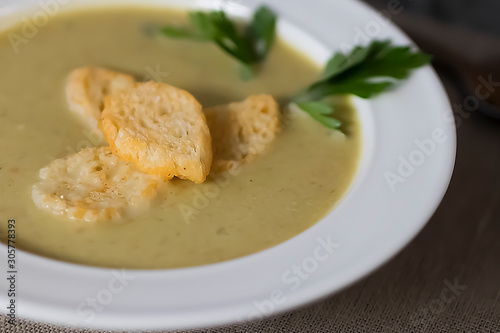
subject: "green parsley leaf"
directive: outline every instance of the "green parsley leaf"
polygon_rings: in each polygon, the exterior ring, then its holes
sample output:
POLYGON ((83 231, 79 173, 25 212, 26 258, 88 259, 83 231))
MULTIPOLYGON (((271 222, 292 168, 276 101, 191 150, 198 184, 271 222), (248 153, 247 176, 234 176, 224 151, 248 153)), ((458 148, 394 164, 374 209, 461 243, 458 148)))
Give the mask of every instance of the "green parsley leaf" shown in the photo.
POLYGON ((249 65, 256 63, 256 56, 254 48, 253 50, 252 40, 247 36, 240 33, 235 23, 228 19, 226 15, 223 11, 211 13, 212 23, 215 28, 215 33, 212 40, 224 50, 242 63, 249 65))
POLYGON ((241 80, 246 81, 250 81, 254 76, 253 68, 249 65, 245 64, 242 64, 240 70, 240 76, 241 80))
POLYGON ((330 105, 325 102, 304 102, 302 103, 298 103, 296 104, 299 108, 308 113, 316 120, 325 126, 329 128, 339 130, 342 124, 339 120, 330 116, 334 113, 334 108, 330 105))
POLYGON ((171 38, 184 39, 190 38, 193 39, 200 39, 200 36, 196 35, 193 31, 186 29, 178 27, 165 27, 160 30, 162 34, 171 38))
POLYGON ((375 41, 367 47, 362 47, 358 46, 348 55, 341 53, 336 53, 328 62, 319 82, 326 81, 331 78, 361 63, 365 60, 372 54, 378 51, 385 46, 388 42, 381 42, 375 41))
POLYGON ((212 22, 211 15, 207 13, 195 11, 196 12, 190 12, 189 15, 190 21, 195 35, 198 36, 198 39, 202 39, 208 41, 212 40, 216 34, 216 30, 212 22))
POLYGON ((247 80, 253 78, 253 72, 266 58, 275 40, 277 17, 275 13, 266 6, 262 6, 255 12, 252 20, 246 27, 242 27, 231 20, 227 16, 224 11, 200 12, 198 11, 189 13, 191 28, 171 27, 172 26, 163 27, 160 31, 164 36, 177 39, 182 38, 203 41, 213 42, 228 54, 241 63, 243 67, 240 71, 241 77, 247 80))
POLYGON ((248 28, 248 33, 254 44, 254 49, 259 61, 263 61, 267 56, 274 42, 276 33, 277 17, 275 13, 266 6, 261 6, 255 13, 252 22, 248 28))
MULTIPOLYGON (((319 80, 292 98, 292 103, 296 103, 300 108, 312 115, 310 106, 311 102, 327 103, 323 100, 330 96, 352 94, 366 99, 373 97, 389 89, 402 80, 407 78, 414 69, 428 64, 432 60, 430 56, 419 51, 414 51, 408 46, 394 46, 390 40, 380 41, 376 40, 367 46, 357 46, 349 54, 337 53, 329 60, 319 80), (305 105, 307 110, 301 107, 305 105)), ((317 115, 313 117, 324 124, 324 122, 317 119, 317 115)))

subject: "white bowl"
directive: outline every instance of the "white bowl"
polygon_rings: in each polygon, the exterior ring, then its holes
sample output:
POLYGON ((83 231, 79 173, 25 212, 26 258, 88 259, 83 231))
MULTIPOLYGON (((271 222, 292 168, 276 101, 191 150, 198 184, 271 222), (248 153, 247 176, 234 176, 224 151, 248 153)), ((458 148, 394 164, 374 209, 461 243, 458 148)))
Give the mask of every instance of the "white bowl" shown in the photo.
MULTIPOLYGON (((417 71, 396 90, 369 101, 356 100, 364 131, 364 154, 359 173, 351 190, 339 207, 309 230, 278 246, 243 258, 212 265, 183 269, 155 271, 118 271, 80 266, 61 262, 18 251, 18 315, 25 318, 73 326, 114 329, 166 329, 204 327, 256 319, 298 307, 338 291, 365 276, 388 260, 405 246, 422 228, 438 206, 447 188, 453 169, 456 147, 455 127, 450 106, 441 84, 431 66, 417 71), (93 299, 97 302, 94 309, 88 305, 93 299), (386 177, 393 177, 392 187, 386 177)), ((142 0, 86 0, 53 0, 39 2, 59 4, 58 12, 78 7, 134 3, 195 8, 212 8, 221 4, 234 15, 247 15, 262 1, 278 12, 281 19, 279 26, 280 34, 319 62, 324 62, 335 51, 368 39, 390 38, 400 44, 412 43, 399 30, 372 10, 359 2, 348 0, 268 0, 264 1, 142 0)), ((29 17, 42 10, 38 0, 4 0, 0 12, 0 30, 25 16, 29 17)), ((1 309, 5 312, 8 300, 6 284, 0 286, 1 309)), ((6 263, 7 247, 1 244, 2 264, 6 263)), ((401 8, 388 8, 387 13, 395 15, 401 8)), ((22 232, 22 220, 18 227, 22 232)))

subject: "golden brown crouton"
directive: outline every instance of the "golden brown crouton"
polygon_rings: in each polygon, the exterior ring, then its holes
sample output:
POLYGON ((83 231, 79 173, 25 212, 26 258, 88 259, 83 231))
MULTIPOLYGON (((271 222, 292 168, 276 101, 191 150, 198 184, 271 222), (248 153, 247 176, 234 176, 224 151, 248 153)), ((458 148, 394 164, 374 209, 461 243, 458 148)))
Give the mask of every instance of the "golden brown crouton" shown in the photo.
POLYGON ((97 124, 101 116, 103 110, 105 97, 120 91, 125 90, 133 86, 135 81, 132 76, 105 69, 93 67, 77 68, 69 75, 66 88, 66 95, 70 110, 78 114, 91 128, 97 128, 97 124))
POLYGON ((162 177, 152 176, 140 171, 132 164, 121 160, 110 152, 109 146, 99 148, 86 148, 78 153, 52 162, 40 171, 40 181, 33 186, 32 197, 37 206, 56 215, 62 215, 69 218, 89 222, 94 222, 114 219, 127 216, 132 216, 149 206, 149 202, 156 194, 158 185, 163 182, 162 177))
POLYGON ((105 106, 99 126, 102 131, 114 154, 124 160, 135 163, 139 169, 153 175, 159 175, 169 179, 175 176, 184 179, 188 179, 198 183, 202 183, 210 171, 212 161, 211 140, 210 133, 201 106, 192 95, 185 91, 163 83, 148 82, 146 83, 136 83, 134 87, 124 92, 112 95, 106 99, 105 106))
POLYGON ((280 130, 280 121, 279 106, 272 96, 266 95, 256 95, 248 97, 245 101, 214 107, 204 110, 212 137, 212 148, 214 156, 214 160, 212 168, 213 172, 219 172, 231 169, 234 165, 246 163, 265 152, 280 130))

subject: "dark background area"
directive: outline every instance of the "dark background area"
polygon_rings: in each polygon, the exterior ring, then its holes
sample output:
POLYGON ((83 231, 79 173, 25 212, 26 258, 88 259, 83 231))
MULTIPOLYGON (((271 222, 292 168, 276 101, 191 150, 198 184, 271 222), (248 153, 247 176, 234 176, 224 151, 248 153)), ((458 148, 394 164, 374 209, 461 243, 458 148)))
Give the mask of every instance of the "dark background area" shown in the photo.
MULTIPOLYGON (((496 0, 400 0, 401 3, 408 12, 429 17, 451 25, 474 29, 482 32, 500 35, 500 1, 496 0)), ((376 7, 381 8, 386 7, 389 1, 387 0, 366 0, 364 1, 376 7)))
MULTIPOLYGON (((481 78, 500 82, 500 1, 494 0, 363 0, 380 11, 386 11, 397 6, 399 13, 391 16, 392 21, 406 32, 422 50, 434 56, 433 64, 441 77, 445 77, 466 97, 470 95, 475 96, 477 87, 482 83, 481 78)), ((500 120, 500 89, 496 89, 486 101, 480 101, 478 112, 500 120)))

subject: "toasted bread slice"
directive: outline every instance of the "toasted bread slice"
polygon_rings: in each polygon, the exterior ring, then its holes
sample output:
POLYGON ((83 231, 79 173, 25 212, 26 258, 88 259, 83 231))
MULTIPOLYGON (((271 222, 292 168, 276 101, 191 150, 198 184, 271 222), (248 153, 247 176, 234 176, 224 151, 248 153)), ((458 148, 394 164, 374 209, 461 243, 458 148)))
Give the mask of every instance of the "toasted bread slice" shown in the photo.
POLYGON ((134 215, 148 207, 151 199, 156 195, 157 188, 164 180, 160 177, 149 175, 138 170, 133 164, 121 160, 113 154, 107 146, 99 148, 86 148, 76 154, 54 161, 40 171, 40 181, 33 186, 32 197, 37 206, 56 215, 62 215, 72 219, 93 222, 110 220, 134 215))
POLYGON ((212 161, 211 136, 201 106, 192 95, 185 91, 163 83, 148 82, 146 83, 136 83, 134 87, 122 93, 114 94, 106 99, 105 106, 99 126, 102 131, 114 154, 124 160, 135 163, 137 167, 147 173, 170 179, 175 176, 199 183, 204 182, 210 171, 212 161))
POLYGON ((273 97, 268 95, 253 95, 243 101, 206 109, 204 110, 212 137, 214 159, 212 169, 215 173, 229 170, 236 165, 250 162, 259 155, 263 154, 275 138, 281 127, 279 107, 277 103, 273 97))
POLYGON ((70 110, 77 114, 92 128, 97 128, 97 124, 101 116, 104 106, 105 97, 120 91, 125 90, 133 86, 135 81, 132 76, 105 69, 93 67, 77 68, 69 75, 66 88, 66 95, 70 110))

